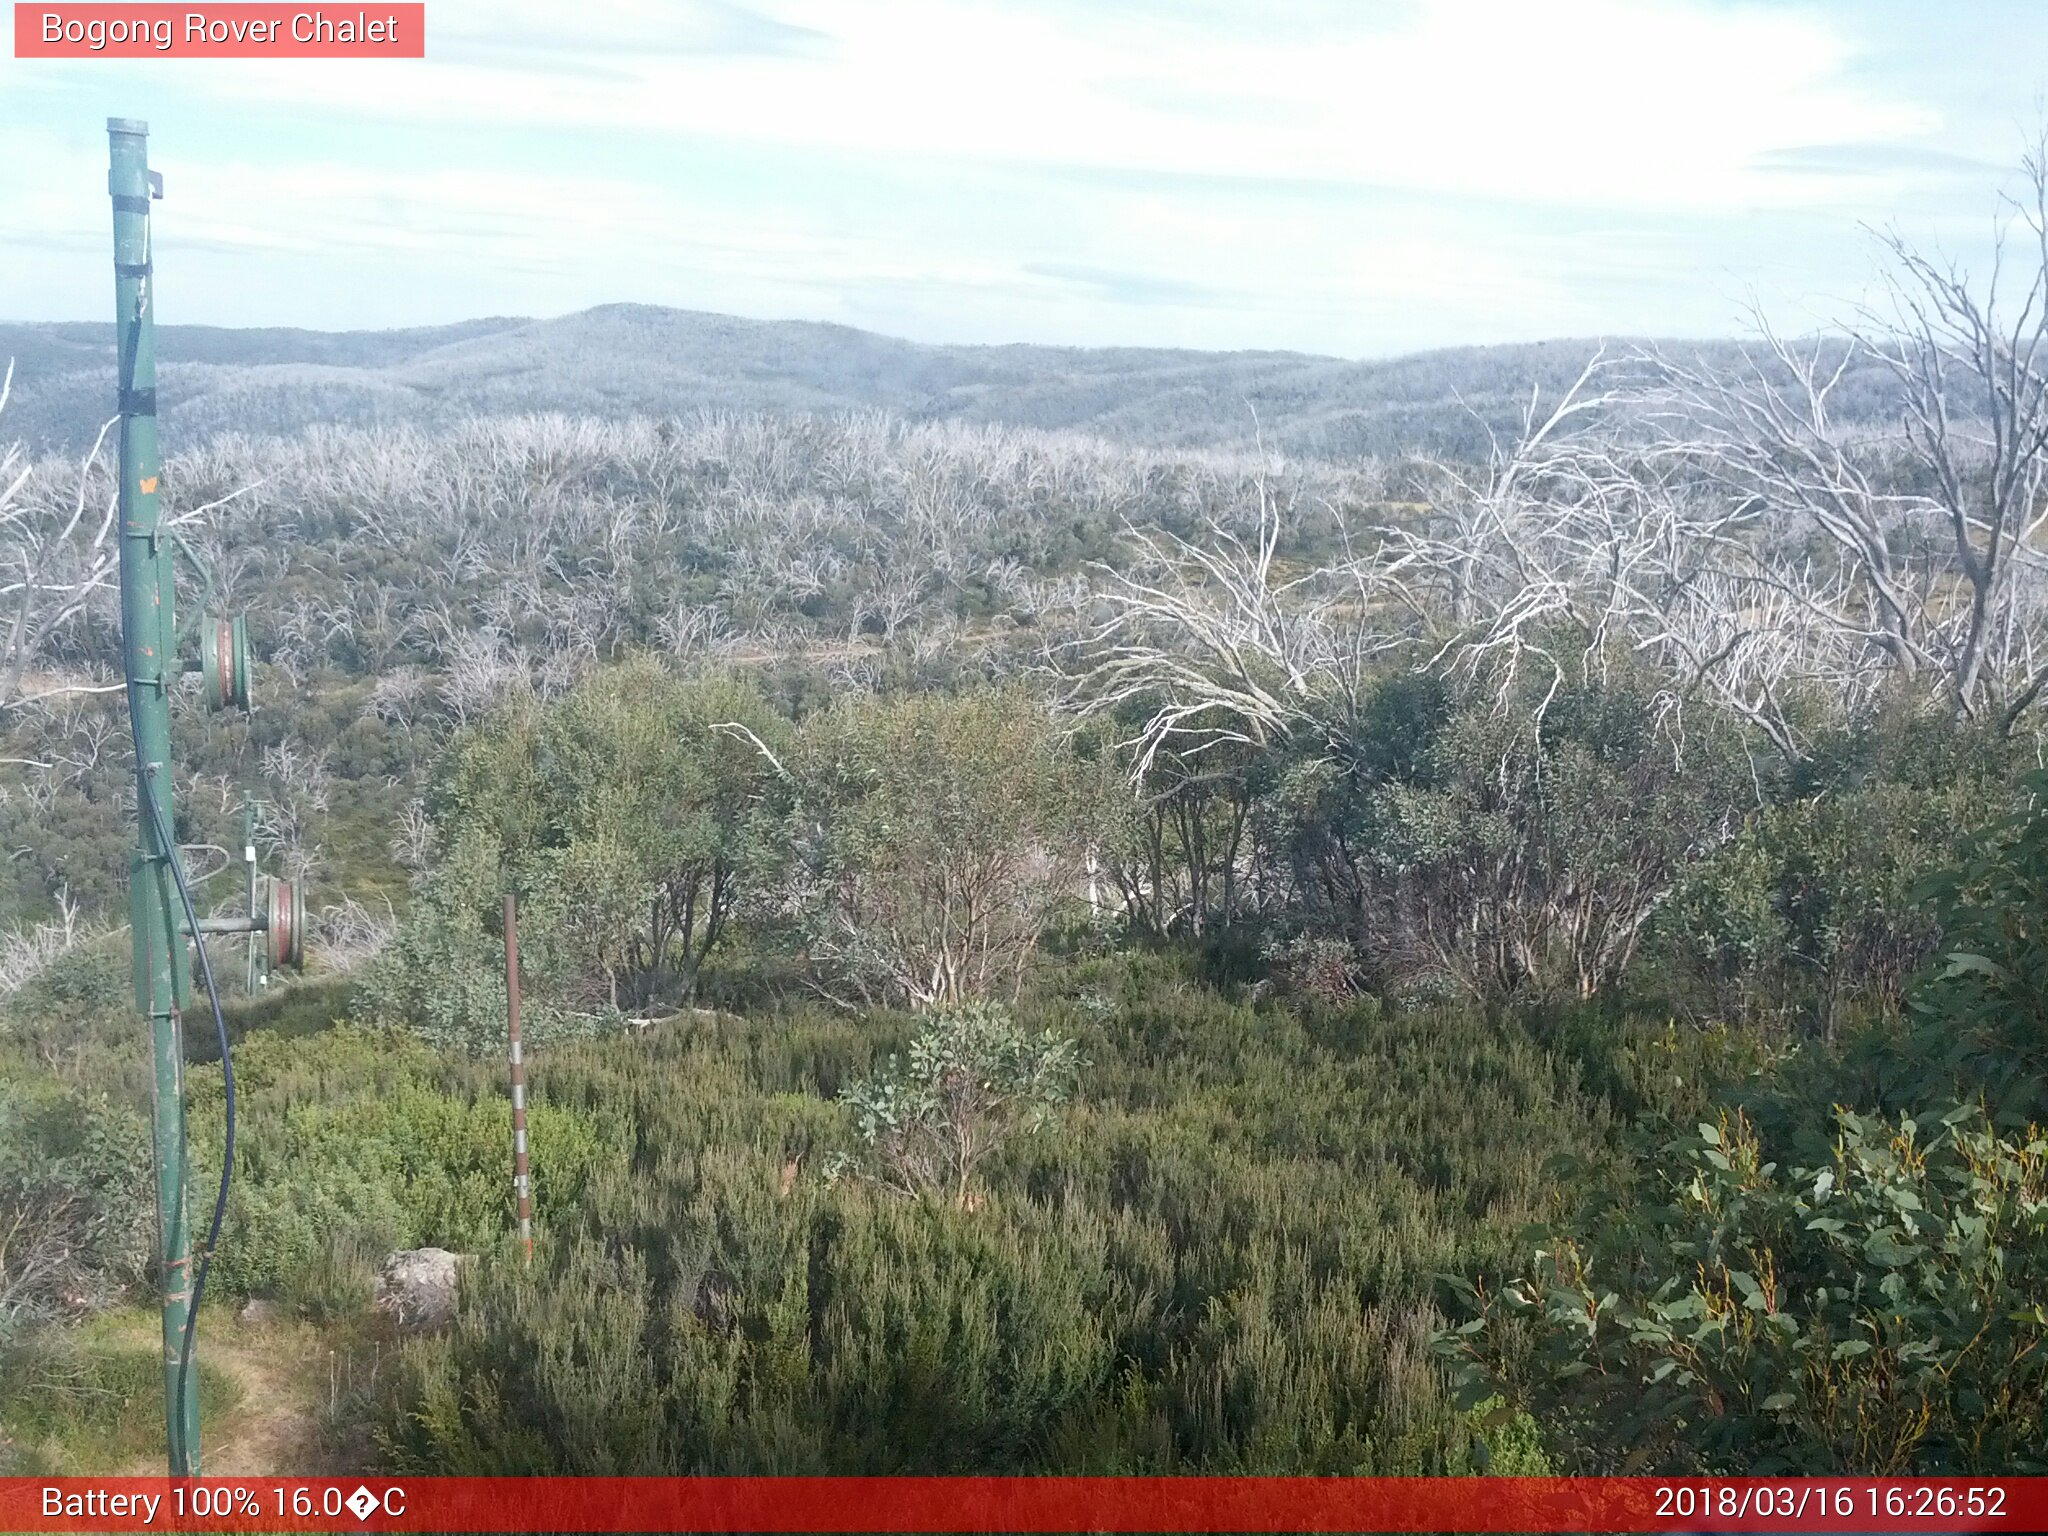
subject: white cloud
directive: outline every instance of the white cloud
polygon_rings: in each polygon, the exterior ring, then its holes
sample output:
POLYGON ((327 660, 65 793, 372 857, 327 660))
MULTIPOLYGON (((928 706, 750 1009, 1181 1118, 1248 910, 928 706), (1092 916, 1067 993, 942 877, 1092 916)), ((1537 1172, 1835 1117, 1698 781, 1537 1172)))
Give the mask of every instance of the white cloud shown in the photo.
POLYGON ((1957 88, 1929 89, 1897 64, 1900 40, 1857 8, 1703 0, 890 0, 434 0, 427 60, 16 64, 0 97, 0 306, 19 314, 99 311, 101 275, 77 276, 75 251, 105 242, 98 117, 108 100, 164 109, 156 148, 172 179, 161 239, 190 257, 177 282, 191 317, 226 323, 393 324, 490 312, 556 312, 621 297, 743 313, 840 319, 930 339, 1136 341, 1358 352, 1570 332, 1726 330, 1749 275, 1796 296, 1833 281, 1863 249, 1855 224, 1975 186, 1957 88), (92 129, 55 137, 35 124, 76 119, 92 129))
POLYGON ((1835 31, 1799 11, 1674 0, 1430 0, 1377 27, 1363 4, 1313 37, 1162 23, 1157 12, 1104 6, 1057 11, 946 0, 776 0, 753 24, 765 38, 819 38, 817 46, 722 52, 710 34, 744 30, 733 8, 520 4, 480 7, 436 0, 425 64, 296 61, 292 66, 202 65, 215 92, 420 121, 589 126, 899 155, 1261 178, 1298 178, 1558 203, 1685 209, 1803 205, 1850 188, 1846 175, 1767 173, 1758 162, 1786 149, 1915 138, 1941 126, 1929 109, 1875 96, 1845 80, 1849 50, 1835 31), (441 62, 434 39, 450 33, 465 39, 441 62), (504 50, 501 64, 474 49, 480 38, 504 50))

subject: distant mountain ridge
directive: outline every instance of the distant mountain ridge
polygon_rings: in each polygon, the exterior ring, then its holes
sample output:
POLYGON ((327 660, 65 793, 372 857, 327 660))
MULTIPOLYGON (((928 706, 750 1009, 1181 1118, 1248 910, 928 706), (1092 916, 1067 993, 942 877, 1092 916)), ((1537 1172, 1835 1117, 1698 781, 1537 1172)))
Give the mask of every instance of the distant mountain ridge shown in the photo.
MULTIPOLYGON (((612 304, 553 319, 491 318, 411 330, 331 332, 168 325, 158 328, 159 399, 170 448, 230 432, 288 434, 315 425, 437 424, 464 416, 554 411, 615 416, 679 415, 703 409, 785 413, 881 409, 916 420, 950 419, 1080 431, 1158 447, 1270 447, 1305 457, 1484 450, 1487 428, 1512 429, 1534 388, 1552 395, 1566 386, 1599 344, 1583 339, 1441 350, 1370 362, 1290 352, 919 344, 824 322, 754 320, 635 304, 612 304)), ((15 385, 0 434, 44 450, 80 450, 110 412, 115 346, 110 323, 0 323, 0 361, 15 359, 15 385)), ((1688 350, 1727 351, 1734 343, 1685 343, 1688 350)))

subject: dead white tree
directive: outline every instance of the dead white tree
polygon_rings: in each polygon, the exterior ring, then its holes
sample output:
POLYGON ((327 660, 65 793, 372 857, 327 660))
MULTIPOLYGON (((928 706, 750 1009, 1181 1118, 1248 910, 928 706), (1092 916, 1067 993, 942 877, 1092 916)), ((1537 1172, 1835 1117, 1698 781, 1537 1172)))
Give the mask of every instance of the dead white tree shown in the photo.
POLYGON ((1929 636, 1958 709, 1973 716, 1991 714, 2007 729, 2037 700, 2048 681, 2048 637, 2042 630, 2045 565, 2040 536, 2048 524, 2048 363, 2041 350, 2048 333, 2048 133, 2023 157, 2024 195, 2007 200, 1981 292, 1954 261, 1936 261, 1911 248, 1895 232, 1883 238, 1891 257, 1889 325, 1859 338, 1902 388, 1905 446, 1929 487, 1926 496, 1946 532, 1963 593, 1936 592, 1929 614, 1929 636), (2016 231, 2023 290, 2015 301, 2001 292, 2016 231))
POLYGON ((57 913, 53 918, 0 934, 0 999, 12 996, 59 957, 103 932, 102 928, 81 924, 80 906, 60 887, 56 896, 57 913))
POLYGON ((504 697, 532 687, 530 658, 493 629, 455 631, 447 647, 440 682, 441 697, 457 724, 468 724, 488 713, 504 697))
POLYGON ((733 634, 725 614, 717 608, 679 602, 663 617, 656 621, 655 632, 663 650, 681 660, 720 655, 732 649, 738 637, 733 634))
POLYGON ((1146 700, 1152 710, 1133 745, 1141 776, 1165 749, 1191 755, 1226 742, 1254 745, 1303 735, 1328 737, 1354 714, 1373 678, 1395 657, 1484 679, 1506 705, 1532 661, 1548 672, 1547 701, 1563 683, 1568 666, 1601 667, 1617 638, 1633 645, 1693 536, 1683 504, 1644 484, 1611 441, 1587 428, 1607 420, 1618 398, 1606 385, 1610 361, 1597 354, 1553 403, 1533 393, 1514 441, 1496 444, 1481 474, 1436 466, 1437 489, 1427 516, 1364 531, 1371 545, 1329 565, 1283 576, 1276 556, 1284 522, 1263 476, 1259 477, 1256 530, 1249 539, 1216 525, 1206 546, 1159 533, 1136 534, 1137 574, 1110 572, 1101 598, 1110 611, 1083 647, 1082 702, 1099 711, 1146 700))
POLYGON ((1555 477, 1584 451, 1575 434, 1581 426, 1613 405, 1614 393, 1602 388, 1614 364, 1603 352, 1595 354, 1547 411, 1539 391, 1533 389, 1514 441, 1505 443, 1486 425, 1490 448, 1483 475, 1472 476, 1443 461, 1424 465, 1436 483, 1427 515, 1418 523, 1384 528, 1393 568, 1413 567, 1417 580, 1408 588, 1410 605, 1423 624, 1457 633, 1473 623, 1483 609, 1500 603, 1499 581, 1518 582, 1522 573, 1513 569, 1514 553, 1529 517, 1538 482, 1555 477))
POLYGON ((376 676, 362 710, 364 714, 398 727, 410 736, 419 722, 430 714, 434 700, 435 683, 423 668, 413 665, 399 665, 380 671, 376 676))
POLYGON ((331 789, 330 753, 324 748, 304 748, 287 738, 263 749, 260 760, 263 774, 278 794, 303 804, 313 812, 324 813, 329 809, 331 789))
POLYGON ((287 877, 295 882, 305 883, 320 862, 321 846, 311 839, 306 808, 298 801, 282 798, 264 798, 254 802, 255 832, 259 846, 280 861, 287 877))
POLYGON ((1531 710, 1536 725, 1570 674, 1603 674, 1617 649, 1638 650, 1647 619, 1653 632, 1661 594, 1679 580, 1714 533, 1628 455, 1609 429, 1619 395, 1610 387, 1613 360, 1597 352, 1553 404, 1532 391, 1515 440, 1506 444, 1495 436, 1484 472, 1471 475, 1445 463, 1430 466, 1436 485, 1426 517, 1382 528, 1380 590, 1399 601, 1429 648, 1421 665, 1462 674, 1490 688, 1503 708, 1519 697, 1525 670, 1534 665, 1546 688, 1531 710))
POLYGON ((1193 757, 1224 743, 1260 745, 1308 734, 1319 738, 1359 704, 1374 662, 1405 645, 1408 637, 1384 621, 1386 569, 1371 557, 1287 577, 1275 559, 1283 519, 1263 480, 1257 482, 1258 522, 1250 539, 1213 524, 1207 546, 1162 531, 1131 530, 1131 570, 1097 567, 1105 614, 1066 659, 1071 703, 1095 714, 1137 705, 1149 712, 1131 741, 1134 778, 1142 778, 1163 750, 1193 757))
MULTIPOLYGON (((98 460, 113 420, 103 424, 78 471, 75 491, 69 498, 39 478, 19 443, 0 448, 0 711, 58 695, 119 690, 123 684, 66 680, 29 682, 30 669, 46 658, 50 643, 102 593, 113 590, 118 568, 118 547, 110 536, 117 503, 117 488, 98 460)), ((11 393, 14 369, 11 361, 0 381, 0 414, 11 393)))
POLYGON ((401 809, 395 831, 387 846, 396 862, 413 874, 425 872, 435 847, 435 828, 422 798, 416 796, 408 800, 401 809))
MULTIPOLYGON (((1445 513, 1415 526, 1387 529, 1387 592, 1399 594, 1431 648, 1424 662, 1491 689, 1501 709, 1522 708, 1539 732, 1548 706, 1568 680, 1605 683, 1623 660, 1657 681, 1652 703, 1662 722, 1676 728, 1688 701, 1704 693, 1762 731, 1788 757, 1804 749, 1794 706, 1801 691, 1825 687, 1835 702, 1860 700, 1872 685, 1863 650, 1831 618, 1845 601, 1839 568, 1761 544, 1755 498, 1734 501, 1693 483, 1667 458, 1631 440, 1609 415, 1590 431, 1551 433, 1552 415, 1475 483, 1443 470, 1445 513), (1532 667, 1541 692, 1521 686, 1532 667)), ((1609 391, 1596 404, 1611 408, 1626 397, 1609 391)))
POLYGON ((379 954, 397 932, 397 918, 388 898, 382 904, 382 912, 370 909, 352 897, 344 896, 340 903, 322 907, 314 917, 312 952, 319 957, 319 969, 331 973, 348 973, 379 954))
POLYGON ((1851 336, 1791 343, 1758 319, 1759 342, 1733 370, 1654 357, 1644 417, 1658 429, 1658 447, 1741 510, 1750 530, 1727 574, 1815 636, 1827 631, 1821 687, 1836 687, 1846 673, 1873 667, 1923 693, 1945 697, 1957 713, 2011 729, 2048 683, 2048 388, 2048 141, 2023 157, 2024 194, 2004 201, 1986 275, 1978 281, 1956 261, 1927 256, 1894 232, 1879 237, 1889 259, 1884 310, 1868 309, 1851 336), (1836 406, 1846 382, 1860 370, 1880 372, 1897 392, 1896 415, 1877 428, 1847 429, 1836 406))

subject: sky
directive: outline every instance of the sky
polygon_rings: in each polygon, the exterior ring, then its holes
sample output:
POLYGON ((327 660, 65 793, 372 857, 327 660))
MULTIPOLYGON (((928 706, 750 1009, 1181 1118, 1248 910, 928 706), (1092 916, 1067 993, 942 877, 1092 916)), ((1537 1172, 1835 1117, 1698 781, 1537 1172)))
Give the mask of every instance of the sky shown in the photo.
POLYGON ((104 119, 144 117, 168 191, 155 212, 160 321, 344 329, 413 326, 491 315, 556 315, 617 300, 845 324, 923 341, 1287 349, 1355 357, 1560 336, 1738 334, 1753 304, 1786 329, 1823 323, 1869 293, 1879 268, 1873 226, 1977 262, 2048 100, 2048 5, 2019 0, 1728 3, 1717 0, 746 0, 428 0, 426 60, 0 60, 0 320, 103 319, 112 306, 104 119))

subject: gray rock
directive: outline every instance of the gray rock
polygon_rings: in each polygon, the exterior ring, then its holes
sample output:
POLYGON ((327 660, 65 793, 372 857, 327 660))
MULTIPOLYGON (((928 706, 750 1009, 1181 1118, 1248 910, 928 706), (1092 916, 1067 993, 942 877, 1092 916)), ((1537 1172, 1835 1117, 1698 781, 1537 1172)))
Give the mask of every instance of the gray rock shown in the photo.
POLYGON ((475 1256, 433 1247, 393 1252, 382 1263, 372 1306, 405 1327, 426 1328, 441 1326, 451 1321, 456 1311, 460 1267, 475 1256))
POLYGON ((252 1298, 244 1303, 237 1315, 240 1321, 246 1324, 265 1324, 276 1320, 283 1314, 275 1301, 262 1298, 252 1298))

